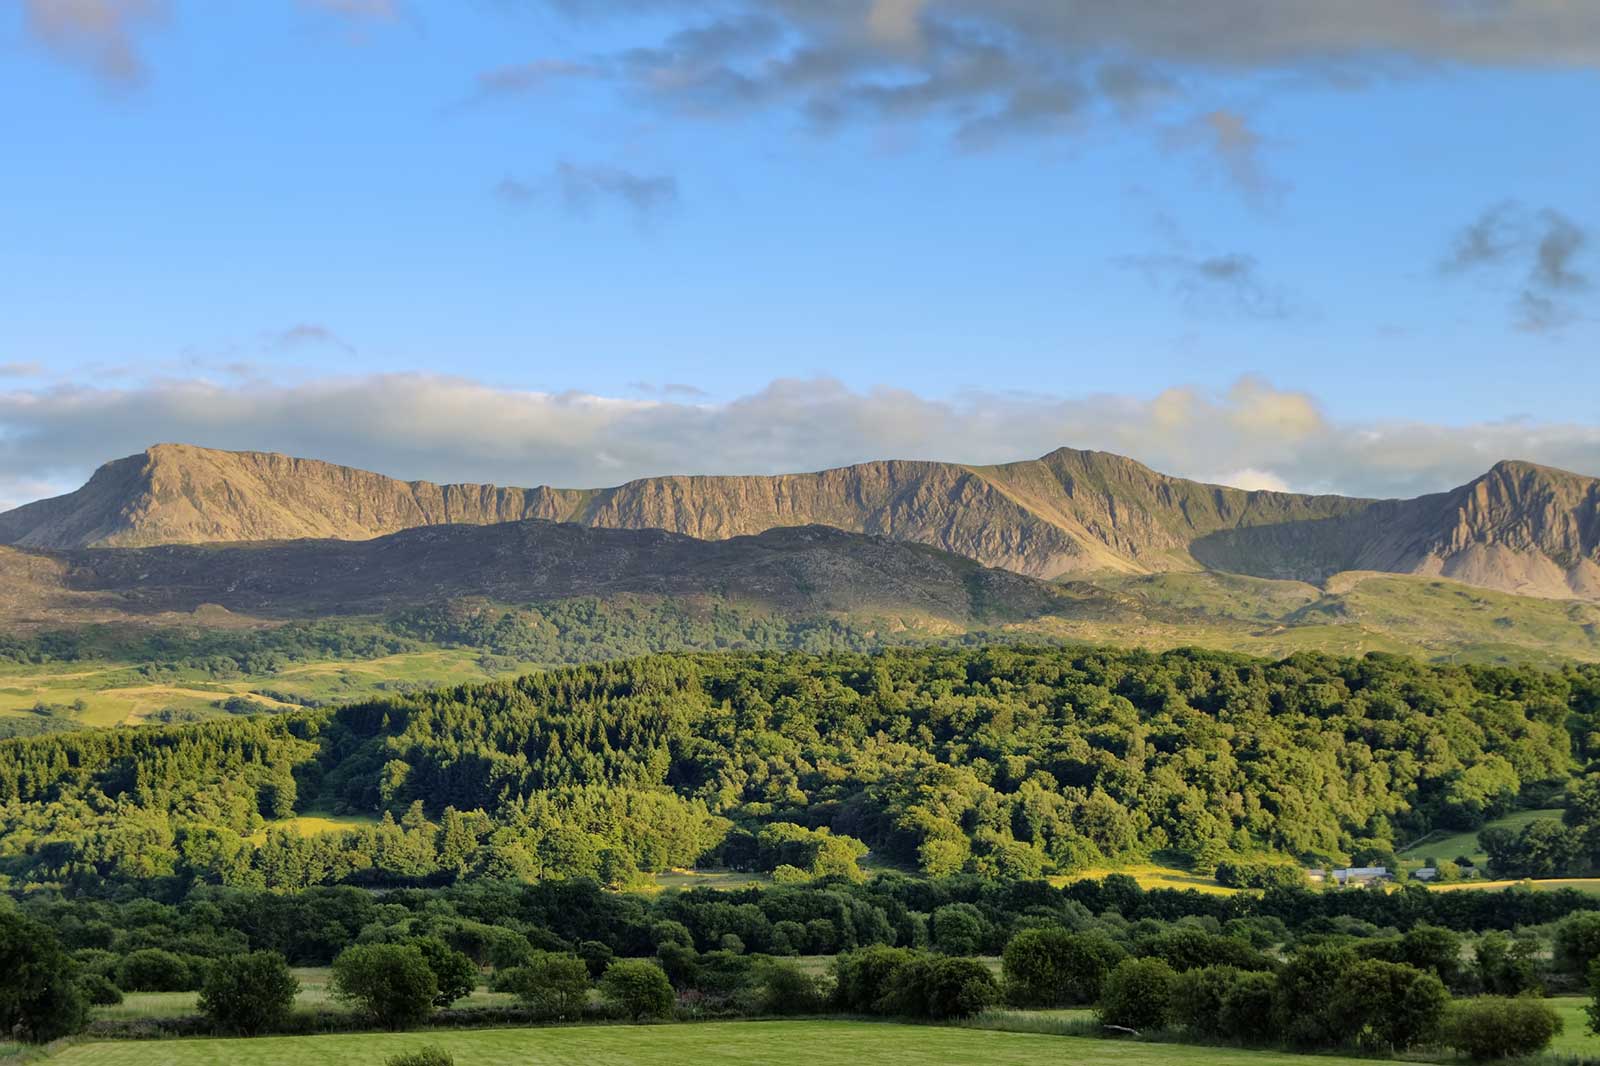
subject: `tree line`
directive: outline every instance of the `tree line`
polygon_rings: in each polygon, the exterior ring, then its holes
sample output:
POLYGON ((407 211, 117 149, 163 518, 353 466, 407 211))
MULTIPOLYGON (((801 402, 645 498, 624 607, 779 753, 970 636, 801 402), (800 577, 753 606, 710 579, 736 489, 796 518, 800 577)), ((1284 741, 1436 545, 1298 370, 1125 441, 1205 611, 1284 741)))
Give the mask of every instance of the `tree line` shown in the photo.
MULTIPOLYGON (((81 731, 0 742, 0 873, 14 885, 66 885, 79 892, 129 882, 157 892, 162 880, 287 889, 330 884, 431 885, 478 878, 528 880, 592 877, 622 888, 649 874, 702 862, 802 876, 855 875, 861 855, 936 877, 965 873, 1001 880, 1022 880, 1157 854, 1199 870, 1244 869, 1269 853, 1320 866, 1380 857, 1434 829, 1471 829, 1520 805, 1568 804, 1586 827, 1596 787, 1584 773, 1600 730, 1600 670, 1429 666, 1398 657, 1299 655, 1279 663, 1217 652, 991 647, 892 650, 880 653, 659 655, 268 717, 237 718, 169 728, 81 731), (379 823, 308 839, 273 824, 305 809, 378 816, 379 823)), ((1567 869, 1594 867, 1600 835, 1582 831, 1567 869)))

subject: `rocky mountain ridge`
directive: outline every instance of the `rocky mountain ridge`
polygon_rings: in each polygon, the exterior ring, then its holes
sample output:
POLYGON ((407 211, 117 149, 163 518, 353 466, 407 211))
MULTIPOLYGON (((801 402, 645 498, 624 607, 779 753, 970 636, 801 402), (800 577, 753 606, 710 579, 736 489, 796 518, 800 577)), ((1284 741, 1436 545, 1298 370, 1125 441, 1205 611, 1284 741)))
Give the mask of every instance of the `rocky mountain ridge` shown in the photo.
POLYGON ((705 540, 723 540, 791 527, 823 526, 939 548, 993 567, 1043 579, 1098 573, 1141 574, 1205 569, 1315 582, 1347 569, 1431 575, 1524 595, 1600 600, 1600 480, 1526 463, 1505 462, 1461 488, 1415 499, 1382 501, 1236 489, 1169 477, 1119 455, 1063 449, 1032 461, 992 466, 890 460, 812 473, 770 476, 676 476, 645 479, 606 489, 513 488, 409 482, 334 464, 267 453, 218 451, 183 445, 162 445, 106 465, 74 493, 0 514, 0 544, 58 550, 315 539, 366 540, 416 528, 544 520, 604 529, 658 529, 705 540))

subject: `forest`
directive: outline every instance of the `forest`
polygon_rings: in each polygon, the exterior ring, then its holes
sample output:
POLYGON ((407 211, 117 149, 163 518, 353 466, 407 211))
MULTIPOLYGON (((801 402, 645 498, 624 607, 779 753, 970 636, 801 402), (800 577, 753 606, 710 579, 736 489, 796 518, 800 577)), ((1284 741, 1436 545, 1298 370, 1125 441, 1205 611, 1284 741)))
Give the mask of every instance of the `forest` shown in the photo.
POLYGON ((1500 864, 1516 864, 1532 849, 1567 873, 1600 863, 1600 787, 1586 772, 1600 751, 1600 670, 1435 666, 1390 656, 1301 655, 1279 662, 1197 650, 1156 653, 1098 648, 986 647, 888 650, 877 654, 674 654, 560 669, 508 681, 397 695, 348 705, 166 728, 82 731, 0 741, 0 873, 10 887, 51 886, 89 895, 128 886, 168 899, 197 884, 287 890, 323 885, 432 886, 473 879, 534 881, 588 878, 622 889, 664 870, 701 865, 764 871, 787 883, 832 875, 862 879, 862 859, 933 877, 963 874, 1001 881, 1038 878, 1157 854, 1198 871, 1265 860, 1314 866, 1390 861, 1396 848, 1435 829, 1470 830, 1515 807, 1567 807, 1567 822, 1534 823, 1532 840, 1495 841, 1500 864), (277 823, 305 810, 371 816, 359 826, 306 838, 277 823))

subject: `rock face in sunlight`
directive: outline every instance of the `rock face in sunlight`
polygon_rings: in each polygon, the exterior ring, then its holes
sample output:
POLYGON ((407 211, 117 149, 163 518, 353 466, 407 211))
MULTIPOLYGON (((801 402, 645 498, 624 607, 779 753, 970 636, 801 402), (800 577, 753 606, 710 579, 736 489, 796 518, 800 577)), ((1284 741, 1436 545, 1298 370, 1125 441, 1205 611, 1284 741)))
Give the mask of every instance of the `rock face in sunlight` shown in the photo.
POLYGON ((1510 461, 1458 490, 1402 502, 1226 488, 1162 475, 1130 459, 1106 453, 1061 449, 1038 460, 995 466, 888 460, 793 476, 655 477, 608 489, 510 488, 403 481, 338 465, 271 454, 162 445, 104 466, 77 492, 0 514, 0 543, 52 550, 317 539, 366 540, 421 527, 494 524, 539 519, 604 529, 659 530, 720 541, 788 527, 824 526, 940 548, 987 565, 1042 579, 1093 573, 1139 574, 1206 569, 1317 582, 1347 569, 1447 577, 1488 588, 1546 597, 1600 599, 1600 480, 1510 461))

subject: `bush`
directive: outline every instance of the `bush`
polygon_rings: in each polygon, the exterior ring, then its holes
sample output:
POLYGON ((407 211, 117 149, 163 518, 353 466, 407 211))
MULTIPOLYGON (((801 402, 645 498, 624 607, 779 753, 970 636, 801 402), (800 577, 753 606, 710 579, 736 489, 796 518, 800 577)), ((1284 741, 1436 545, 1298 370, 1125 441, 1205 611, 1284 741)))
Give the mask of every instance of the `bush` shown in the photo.
POLYGON ((994 1007, 1001 999, 999 983, 988 966, 976 959, 964 958, 944 958, 933 961, 926 987, 927 1017, 936 1020, 971 1016, 994 1007))
POLYGON ((1004 950, 1003 963, 1007 998, 1015 1006, 1048 1007, 1095 1003, 1099 1000, 1106 975, 1128 954, 1120 945, 1099 932, 1076 934, 1057 928, 1026 930, 1014 937, 1004 950))
POLYGON ((1261 1042, 1264 1035, 1272 1033, 1274 999, 1277 983, 1276 977, 1269 972, 1240 972, 1223 999, 1218 1027, 1220 1035, 1246 1043, 1261 1042))
POLYGON ((1544 1050, 1563 1027, 1562 1020, 1553 1009, 1541 1000, 1530 998, 1484 997, 1455 1004, 1446 1018, 1444 1043, 1475 1060, 1483 1060, 1530 1056, 1544 1050))
POLYGON ((290 1013, 299 990, 299 982, 291 973, 284 958, 275 952, 261 951, 222 958, 212 966, 199 996, 198 1010, 218 1028, 249 1036, 279 1028, 290 1013))
POLYGON ((585 963, 590 979, 598 979, 611 964, 614 958, 614 952, 606 943, 590 940, 582 942, 579 946, 577 954, 585 963))
POLYGON ((1357 962, 1336 976, 1329 1008, 1345 1036, 1364 1049, 1400 1051, 1436 1040, 1450 999, 1442 982, 1434 975, 1405 964, 1368 959, 1357 962))
POLYGON ((103 973, 91 972, 82 972, 78 979, 79 988, 89 1003, 98 1006, 116 1005, 123 1002, 123 993, 113 981, 103 973))
POLYGON ((983 948, 987 924, 977 907, 969 903, 953 903, 938 908, 933 912, 931 924, 934 947, 943 954, 967 956, 975 954, 983 948))
POLYGON ((151 948, 136 951, 126 956, 117 967, 115 982, 124 991, 149 992, 167 992, 190 991, 198 986, 196 975, 187 961, 177 954, 160 949, 151 948))
POLYGON ((1161 1029, 1169 1024, 1176 973, 1167 962, 1155 958, 1124 959, 1107 975, 1098 1010, 1102 1024, 1138 1029, 1161 1029))
POLYGON ((762 1014, 812 1014, 820 1012, 827 1003, 821 981, 814 975, 807 973, 794 963, 769 960, 758 966, 755 976, 757 997, 754 1007, 762 1014))
POLYGON ((26 1042, 45 1043, 78 1031, 87 1020, 87 1003, 77 980, 76 967, 61 947, 53 930, 18 914, 0 911, 0 987, 0 1033, 26 1042))
POLYGON ((868 1014, 877 1012, 879 1003, 889 988, 897 972, 912 962, 916 955, 908 949, 878 945, 838 956, 833 963, 836 980, 833 997, 834 1005, 845 1013, 868 1014))
POLYGON ((878 1007, 881 1013, 938 1020, 966 1017, 990 1008, 1000 1000, 1000 986, 988 967, 976 959, 943 957, 919 956, 894 972, 878 1007))
POLYGON ((1285 889, 1304 888, 1307 883, 1306 873, 1300 865, 1272 862, 1224 861, 1217 865, 1214 878, 1222 885, 1236 888, 1285 889))
POLYGON ((1195 969, 1179 974, 1173 985, 1169 1020, 1172 1024, 1202 1036, 1211 1037, 1225 1035, 1224 1020, 1224 1005, 1242 975, 1241 971, 1229 966, 1214 966, 1195 969))
POLYGON ((371 944, 353 946, 344 950, 333 962, 330 988, 336 998, 353 1004, 372 1021, 387 1028, 402 1029, 427 1020, 439 991, 436 978, 421 950, 413 945, 371 944))
POLYGON ((496 988, 515 996, 525 1005, 544 1018, 564 1019, 578 1016, 586 1004, 590 988, 589 971, 583 960, 576 956, 551 953, 537 953, 527 964, 497 975, 496 988))
POLYGON ((1291 958, 1278 975, 1274 991, 1272 1031, 1293 1045, 1329 1045, 1339 1043, 1344 1034, 1330 1007, 1336 976, 1356 964, 1354 953, 1340 944, 1318 944, 1302 948, 1291 958))
POLYGON ((1061 928, 1037 928, 1021 931, 1008 942, 1003 952, 1002 967, 1006 999, 1011 1005, 1021 1007, 1058 1007, 1071 1003, 1068 994, 1071 982, 1068 966, 1072 934, 1061 928))
POLYGON ((439 990, 432 1001, 435 1007, 444 1008, 472 994, 478 985, 479 971, 469 956, 453 949, 437 937, 415 938, 408 942, 421 952, 435 978, 439 990))
POLYGON ((455 1066, 454 1056, 440 1047, 429 1045, 411 1051, 390 1056, 386 1060, 386 1066, 455 1066))
POLYGON ((672 1015, 675 999, 673 988, 666 975, 658 966, 644 960, 626 960, 613 963, 600 980, 599 987, 604 1001, 616 1014, 636 1020, 651 1018, 667 1018, 672 1015))

